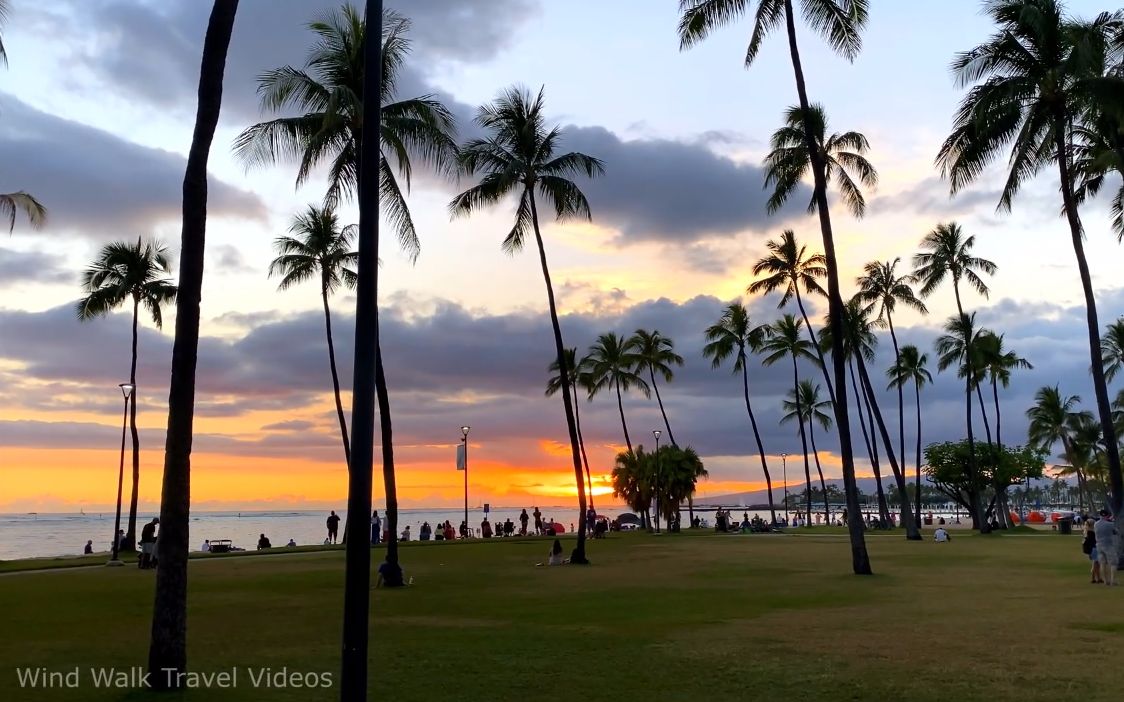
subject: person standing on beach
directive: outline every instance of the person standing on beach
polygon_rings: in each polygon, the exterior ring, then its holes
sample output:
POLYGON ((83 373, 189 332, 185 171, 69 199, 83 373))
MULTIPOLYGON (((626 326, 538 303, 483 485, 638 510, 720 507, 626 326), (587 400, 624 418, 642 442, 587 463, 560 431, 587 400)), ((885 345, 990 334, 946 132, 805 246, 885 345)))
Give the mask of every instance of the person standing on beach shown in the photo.
POLYGON ((541 535, 543 528, 542 515, 538 507, 535 505, 533 514, 534 518, 534 526, 536 535, 541 535))
POLYGON ((519 520, 521 524, 521 536, 526 536, 528 529, 529 516, 525 508, 524 508, 519 516, 519 520))
POLYGON ((375 546, 379 545, 381 538, 381 534, 382 522, 377 510, 374 510, 371 519, 371 544, 375 546))
POLYGON ((328 533, 328 543, 337 543, 338 527, 340 519, 333 510, 330 514, 326 521, 328 533))
POLYGON ((151 568, 153 564, 156 541, 156 529, 160 519, 155 517, 151 521, 142 528, 140 544, 141 546, 141 553, 138 563, 138 568, 145 569, 151 568))
POLYGON ((1121 538, 1115 524, 1111 519, 1108 510, 1102 509, 1100 513, 1100 518, 1094 526, 1094 530, 1096 541, 1096 548, 1101 569, 1101 577, 1104 583, 1109 586, 1116 586, 1117 554, 1117 540, 1121 538))

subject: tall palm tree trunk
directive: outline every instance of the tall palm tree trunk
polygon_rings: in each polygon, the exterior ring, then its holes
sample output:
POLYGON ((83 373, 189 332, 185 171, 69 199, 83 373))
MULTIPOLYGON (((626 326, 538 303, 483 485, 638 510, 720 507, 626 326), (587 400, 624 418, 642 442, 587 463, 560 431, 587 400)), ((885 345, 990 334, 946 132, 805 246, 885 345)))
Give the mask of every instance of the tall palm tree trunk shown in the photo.
POLYGON ((1058 115, 1054 128, 1063 201, 1086 304, 1088 334, 1090 347, 1091 371, 1098 412, 1105 444, 1111 497, 1110 508, 1117 520, 1124 518, 1124 479, 1122 479, 1120 458, 1115 427, 1113 421, 1100 348, 1100 327, 1090 272, 1083 246, 1083 232, 1072 187, 1072 178, 1069 171, 1069 150, 1066 136, 1064 115, 1058 115))
POLYGON ((826 488, 826 484, 822 470, 821 463, 818 454, 818 450, 815 439, 814 428, 814 421, 809 419, 809 436, 813 454, 821 486, 825 510, 824 515, 825 524, 830 524, 830 510, 826 488))
POLYGON ((806 478, 806 509, 807 521, 810 526, 812 513, 812 503, 810 466, 808 455, 808 444, 804 424, 802 408, 800 400, 799 377, 797 366, 796 357, 793 356, 794 399, 796 407, 796 414, 799 424, 799 435, 801 440, 804 466, 806 478))
POLYGON ((344 411, 342 404, 341 393, 334 348, 334 344, 327 289, 322 287, 322 294, 328 351, 333 386, 335 406, 347 465, 350 466, 351 460, 350 444, 344 411))
POLYGON ((755 440, 758 450, 762 468, 767 484, 768 501, 772 520, 771 524, 776 524, 776 515, 771 478, 768 468, 761 438, 750 401, 748 375, 745 360, 743 353, 742 360, 743 388, 745 402, 755 440))
POLYGON ((825 358, 825 357, 814 332, 814 329, 803 305, 802 297, 794 280, 793 286, 796 291, 796 299, 812 345, 816 352, 820 367, 830 398, 833 403, 836 401, 833 385, 825 358))
POLYGON ((860 425, 867 448, 876 482, 876 495, 880 519, 888 523, 890 518, 889 511, 881 476, 877 439, 874 435, 874 423, 873 414, 870 409, 870 402, 864 388, 860 391, 855 379, 854 362, 852 356, 851 363, 851 378, 853 391, 855 395, 860 425), (866 410, 866 418, 864 421, 864 405, 866 410), (868 436, 867 432, 868 425, 871 430, 868 436))
POLYGON ((622 428, 629 453, 633 453, 633 447, 631 442, 623 409, 623 402, 619 379, 615 380, 615 389, 618 402, 618 408, 622 424, 622 428))
MULTIPOLYGON (((374 433, 376 396, 382 428, 389 429, 389 406, 382 404, 386 379, 380 379, 381 363, 378 321, 378 254, 380 239, 378 172, 380 157, 379 139, 362 140, 363 133, 377 133, 381 120, 381 104, 377 98, 368 102, 355 140, 359 172, 357 191, 359 210, 358 252, 353 370, 351 459, 348 472, 347 519, 345 523, 346 552, 342 642, 340 699, 349 702, 364 702, 367 694, 370 593, 370 550, 367 517, 371 511, 375 438, 374 433)), ((401 586, 402 578, 397 559, 395 493, 388 489, 386 515, 389 531, 384 578, 388 586, 401 586)), ((366 96, 379 96, 382 83, 382 42, 365 41, 363 91, 366 96)), ((368 38, 382 36, 382 0, 369 0, 366 4, 365 31, 368 38)), ((393 463, 385 466, 385 450, 393 438, 384 431, 384 478, 389 471, 393 488, 393 463)))
POLYGON ((668 435, 670 441, 673 446, 678 447, 678 445, 673 435, 662 401, 654 374, 653 370, 649 366, 649 372, 653 390, 654 390, 657 398, 657 401, 668 435))
POLYGON ((900 514, 901 524, 905 528, 907 540, 922 540, 918 527, 914 520, 904 476, 896 461, 893 442, 887 429, 872 385, 863 358, 858 354, 857 361, 860 380, 865 388, 870 406, 886 451, 886 455, 896 482, 900 504, 900 514))
POLYGON ((1001 420, 1000 407, 997 383, 994 378, 992 381, 992 390, 995 412, 995 437, 997 445, 1002 446, 1001 435, 1001 420))
POLYGON ((921 515, 921 487, 922 483, 921 468, 921 448, 922 444, 921 433, 921 413, 919 391, 919 385, 915 378, 916 421, 916 453, 915 457, 916 461, 915 468, 916 473, 915 494, 915 514, 916 522, 919 528, 922 524, 921 515))
POLYGON ((139 435, 136 422, 137 393, 136 384, 136 372, 138 353, 138 335, 139 297, 134 293, 134 303, 132 329, 131 360, 129 383, 133 385, 133 391, 130 403, 130 428, 132 444, 132 483, 128 523, 125 538, 120 548, 130 550, 135 549, 136 539, 136 527, 139 493, 139 483, 140 473, 139 460, 140 450, 139 435))
POLYGON ((986 411, 986 404, 983 399, 980 384, 976 382, 975 389, 976 395, 980 409, 981 415, 985 430, 986 439, 989 447, 993 445, 992 436, 990 425, 986 411))
MULTIPOLYGON (((992 390, 995 412, 995 436, 996 446, 1002 448, 1001 433, 1001 415, 998 392, 998 386, 994 377, 992 380, 992 390)), ((1008 487, 1004 487, 999 497, 999 501, 1002 508, 1000 512, 1000 522, 1005 529, 1012 528, 1016 525, 1011 521, 1010 512, 1008 487)))
POLYGON ((181 676, 166 673, 183 673, 186 667, 187 563, 190 502, 190 466, 199 330, 201 287, 203 281, 207 203, 207 162, 220 112, 224 71, 238 0, 215 0, 209 19, 202 53, 196 122, 183 183, 181 254, 175 337, 172 355, 167 433, 160 516, 161 522, 151 635, 147 665, 155 689, 178 688, 184 683, 181 676))
MULTIPOLYGON (((804 119, 805 142, 814 178, 814 192, 821 229, 828 275, 829 323, 832 340, 832 353, 834 369, 834 383, 829 385, 832 397, 839 439, 844 485, 849 514, 856 517, 861 513, 856 480, 846 399, 845 362, 843 343, 843 304, 840 289, 839 273, 827 200, 825 167, 810 131, 810 107, 797 42, 792 0, 785 0, 785 17, 791 57, 800 105, 804 119)), ((863 575, 873 574, 871 566, 861 519, 854 518, 847 520, 851 545, 853 573, 863 575)))
MULTIPOLYGON (((588 495, 589 508, 595 509, 593 491, 588 460, 584 443, 584 439, 581 427, 579 407, 580 403, 577 396, 577 388, 575 383, 573 390, 575 424, 578 436, 578 441, 585 473, 588 495)), ((571 383, 575 382, 572 379, 571 383)))
MULTIPOLYGON (((970 375, 966 379, 966 426, 969 451, 968 459, 970 484, 974 486, 978 481, 978 470, 975 454, 975 440, 973 430, 971 404, 971 380, 970 375)), ((983 508, 978 490, 972 489, 969 493, 969 506, 972 513, 973 527, 986 534, 990 531, 983 512, 983 508)), ((954 294, 960 319, 964 320, 965 316, 959 291, 958 276, 953 276, 953 283, 954 294)), ((966 352, 970 353, 971 341, 969 337, 965 341, 966 352)))
MULTIPOLYGON (((564 407, 571 448, 579 501, 578 536, 577 543, 571 555, 571 563, 585 564, 589 562, 585 554, 586 532, 586 496, 573 402, 570 394, 571 382, 568 376, 564 343, 560 327, 544 244, 540 230, 535 197, 532 189, 528 185, 528 196, 531 207, 532 221, 543 274, 548 296, 550 314, 556 349, 564 407)), ((623 405, 620 401, 620 393, 618 384, 618 401, 623 423, 623 405)), ((626 427, 626 441, 628 440, 626 427)), ((632 450, 629 444, 630 454, 632 450)))
MULTIPOLYGON (((901 458, 901 470, 904 475, 908 475, 905 446, 904 443, 904 408, 903 389, 902 384, 898 384, 897 389, 899 429, 899 452, 898 454, 901 458)), ((893 325, 891 313, 887 310, 886 316, 895 356, 895 367, 900 366, 900 352, 895 330, 893 325)), ((918 518, 917 523, 921 524, 918 518)))

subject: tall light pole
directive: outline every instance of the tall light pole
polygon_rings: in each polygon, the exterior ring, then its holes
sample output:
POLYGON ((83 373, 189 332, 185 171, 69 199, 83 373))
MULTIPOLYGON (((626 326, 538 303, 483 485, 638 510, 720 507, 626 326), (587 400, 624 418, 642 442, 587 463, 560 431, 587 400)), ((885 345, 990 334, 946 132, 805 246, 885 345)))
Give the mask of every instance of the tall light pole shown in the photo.
POLYGON ((118 385, 124 397, 124 407, 122 424, 121 443, 115 517, 111 554, 111 558, 107 565, 114 566, 120 566, 124 564, 119 559, 119 551, 120 543, 119 539, 121 515, 121 511, 126 434, 129 404, 136 386, 126 382, 118 385))
POLYGON ((660 533, 660 509, 661 505, 660 494, 660 472, 659 441, 662 431, 657 429, 652 431, 655 441, 656 479, 656 507, 655 530, 657 534, 660 533))
POLYGON ((468 447, 467 440, 470 430, 470 426, 466 425, 461 427, 464 462, 464 513, 465 535, 471 533, 468 520, 468 447))
POLYGON ((782 466, 784 485, 785 520, 785 525, 789 526, 789 508, 787 486, 787 471, 786 467, 787 463, 787 453, 782 453, 782 466))

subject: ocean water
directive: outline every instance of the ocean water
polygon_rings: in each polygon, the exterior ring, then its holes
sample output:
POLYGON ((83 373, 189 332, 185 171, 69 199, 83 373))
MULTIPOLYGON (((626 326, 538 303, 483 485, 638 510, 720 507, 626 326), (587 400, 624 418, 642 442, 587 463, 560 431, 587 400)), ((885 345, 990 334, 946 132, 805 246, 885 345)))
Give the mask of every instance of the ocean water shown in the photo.
MULTIPOLYGON (((109 512, 98 514, 41 513, 37 514, 0 514, 0 560, 36 557, 48 557, 81 554, 87 541, 92 539, 95 552, 109 552, 112 541, 115 514, 109 512)), ((284 546, 292 538, 298 545, 321 544, 327 535, 326 520, 329 514, 326 510, 292 511, 192 512, 190 527, 190 549, 198 550, 205 539, 230 539, 236 547, 254 549, 260 535, 264 533, 274 546, 284 546)), ((399 510, 399 532, 408 525, 415 540, 424 520, 433 525, 448 520, 456 527, 464 520, 463 508, 399 510)), ((577 507, 539 506, 545 522, 553 518, 568 530, 577 518, 577 507)), ((510 517, 517 526, 521 507, 495 507, 488 517, 494 523, 510 517)), ((469 509, 469 522, 477 532, 485 513, 480 509, 469 509)), ((138 530, 155 516, 155 512, 142 511, 138 515, 138 530)), ((346 511, 339 511, 341 536, 346 511)), ((122 514, 122 529, 127 528, 127 514, 122 514)), ((610 509, 608 513, 613 516, 623 511, 610 509)), ((527 506, 528 514, 533 513, 533 507, 527 506)))

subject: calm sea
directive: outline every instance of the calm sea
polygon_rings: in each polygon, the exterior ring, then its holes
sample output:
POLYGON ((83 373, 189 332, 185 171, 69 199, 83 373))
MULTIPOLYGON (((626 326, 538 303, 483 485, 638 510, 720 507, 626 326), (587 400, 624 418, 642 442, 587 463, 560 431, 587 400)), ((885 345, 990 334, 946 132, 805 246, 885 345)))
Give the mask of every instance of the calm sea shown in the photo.
MULTIPOLYGON (((94 551, 108 551, 112 542, 114 513, 96 514, 41 513, 37 514, 0 514, 0 560, 81 554, 88 539, 94 541, 94 551)), ((329 512, 325 510, 302 511, 192 512, 190 526, 190 545, 197 551, 205 539, 230 539, 238 547, 254 549, 260 534, 265 534, 275 546, 284 546, 292 538, 298 545, 321 544, 327 535, 326 522, 329 512)), ((463 521, 463 510, 448 509, 415 509, 399 510, 399 531, 409 525, 414 539, 423 521, 428 521, 431 525, 448 520, 456 527, 463 521)), ((545 520, 556 519, 568 530, 577 517, 577 507, 539 506, 545 520)), ((517 525, 521 507, 495 507, 488 516, 493 522, 511 518, 517 525)), ((469 509, 469 522, 477 531, 484 516, 482 509, 469 509)), ((156 514, 142 511, 138 516, 138 530, 156 514)), ((126 528, 127 515, 123 515, 121 528, 126 528)), ((336 511, 342 519, 346 518, 346 511, 336 511)), ((614 515, 623 510, 610 510, 610 514, 614 515)))

